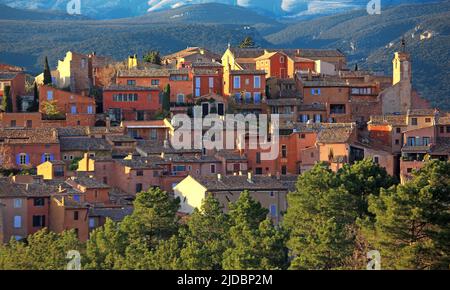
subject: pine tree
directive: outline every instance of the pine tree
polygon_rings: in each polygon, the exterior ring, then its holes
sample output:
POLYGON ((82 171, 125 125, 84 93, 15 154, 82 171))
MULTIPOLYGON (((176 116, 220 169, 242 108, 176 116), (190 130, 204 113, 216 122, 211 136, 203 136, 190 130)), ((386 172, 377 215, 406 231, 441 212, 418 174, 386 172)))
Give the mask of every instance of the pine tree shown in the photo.
POLYGON ((372 195, 369 199, 369 211, 374 214, 374 218, 367 217, 362 223, 364 233, 374 249, 381 252, 381 266, 385 269, 449 269, 450 261, 450 162, 433 160, 427 163, 419 172, 413 173, 413 179, 405 184, 382 191, 379 197, 372 195))
POLYGON ((253 37, 248 36, 240 43, 239 47, 242 48, 253 48, 255 47, 255 43, 252 38, 253 37))
POLYGON ((51 71, 49 66, 47 57, 45 57, 45 61, 43 75, 43 84, 46 85, 50 85, 52 84, 52 80, 51 71))
POLYGON ((145 62, 154 64, 159 65, 161 65, 161 59, 160 52, 155 50, 151 50, 153 51, 149 51, 143 58, 145 62))
POLYGON ((285 216, 283 225, 289 233, 288 247, 294 257, 290 267, 294 269, 334 269, 343 267, 348 257, 352 255, 354 248, 354 237, 350 229, 356 219, 356 203, 353 196, 346 191, 340 184, 334 173, 324 164, 318 164, 309 171, 299 177, 295 192, 289 193, 288 198, 289 207, 285 216))
POLYGON ((223 256, 223 269, 228 270, 282 269, 285 266, 287 258, 287 250, 284 246, 284 235, 273 227, 272 222, 266 219, 268 210, 262 207, 260 203, 254 200, 246 190, 240 196, 236 203, 230 205, 230 215, 231 227, 229 233, 230 244, 223 256))
POLYGON ((163 105, 162 103, 163 113, 166 115, 170 113, 170 101, 171 89, 170 84, 167 84, 165 88, 164 87, 163 96, 163 105))
POLYGON ((195 209, 188 222, 186 231, 182 234, 185 245, 181 252, 181 259, 186 269, 195 270, 220 270, 222 266, 222 257, 223 253, 227 247, 229 225, 228 216, 223 213, 223 209, 219 202, 213 196, 209 195, 203 200, 201 210, 195 209))
POLYGON ((395 184, 395 179, 387 173, 385 169, 376 164, 371 159, 363 159, 365 160, 359 161, 352 165, 346 164, 338 171, 337 176, 340 183, 344 186, 347 191, 358 199, 358 213, 361 218, 368 214, 368 197, 371 195, 379 195, 381 188, 388 188, 395 184))
POLYGON ((33 88, 33 101, 30 107, 28 107, 27 111, 30 112, 35 112, 39 111, 39 92, 38 87, 36 82, 35 81, 33 88))
POLYGON ((0 269, 33 270, 62 270, 66 269, 68 262, 67 253, 72 250, 79 251, 81 256, 82 250, 82 246, 76 237, 74 231, 70 231, 59 234, 43 229, 27 237, 26 242, 21 241, 17 241, 13 239, 6 245, 0 245, 0 269))

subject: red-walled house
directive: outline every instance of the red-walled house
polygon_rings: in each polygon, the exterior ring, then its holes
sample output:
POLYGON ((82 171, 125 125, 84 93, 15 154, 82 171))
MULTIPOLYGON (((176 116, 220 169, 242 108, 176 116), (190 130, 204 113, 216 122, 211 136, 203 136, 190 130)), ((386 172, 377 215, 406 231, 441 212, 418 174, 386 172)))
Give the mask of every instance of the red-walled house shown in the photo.
POLYGON ((265 79, 266 72, 263 70, 231 70, 224 73, 224 95, 231 98, 236 103, 240 110, 257 113, 263 111, 262 105, 265 98, 266 77, 265 79))
POLYGON ((256 63, 256 70, 265 70, 267 78, 273 77, 280 78, 289 78, 288 63, 288 56, 281 52, 270 52, 270 54, 267 50, 265 54, 255 59, 256 63))
POLYGON ((116 82, 119 85, 146 87, 158 86, 162 91, 169 83, 171 92, 170 101, 173 103, 183 103, 187 102, 188 97, 192 96, 193 90, 192 70, 188 69, 133 69, 129 70, 120 70, 117 75, 116 82))
POLYGON ((220 95, 223 93, 223 69, 221 64, 217 63, 193 63, 193 82, 194 92, 193 96, 198 97, 213 93, 220 95))
POLYGON ((68 91, 57 89, 53 87, 44 85, 39 88, 39 96, 40 112, 45 113, 45 103, 54 102, 58 110, 65 118, 66 122, 65 126, 94 126, 95 122, 96 106, 95 99, 89 96, 76 94, 68 91))
POLYGON ((162 103, 160 99, 160 90, 158 86, 145 86, 147 87, 130 85, 112 85, 103 89, 103 105, 104 111, 109 113, 110 118, 112 122, 129 121, 139 121, 150 120, 157 112, 162 110, 162 103))
POLYGON ((0 129, 0 156, 1 166, 7 168, 25 168, 34 167, 48 160, 60 160, 60 148, 58 136, 56 129, 48 128, 41 128, 37 129, 16 129, 12 130, 8 129, 0 129))
POLYGON ((10 87, 10 95, 12 98, 13 112, 17 112, 18 108, 17 107, 16 97, 24 95, 26 91, 25 86, 25 73, 19 68, 4 65, 0 67, 0 97, 3 97, 5 87, 10 87))

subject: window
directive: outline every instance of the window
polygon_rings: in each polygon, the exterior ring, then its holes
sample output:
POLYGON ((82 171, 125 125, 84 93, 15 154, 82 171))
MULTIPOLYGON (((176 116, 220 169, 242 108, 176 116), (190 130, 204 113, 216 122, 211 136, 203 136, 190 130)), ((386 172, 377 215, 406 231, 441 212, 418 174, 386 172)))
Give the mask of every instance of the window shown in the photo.
POLYGON ((320 114, 315 114, 315 123, 321 123, 322 119, 320 114))
POLYGON ((196 77, 195 80, 195 96, 198 97, 201 95, 201 79, 200 77, 196 77))
POLYGON ((21 208, 22 206, 22 199, 14 199, 14 208, 21 208))
POLYGON ((410 146, 415 146, 416 142, 416 138, 414 137, 408 137, 408 140, 407 145, 410 146))
POLYGON ((150 135, 150 139, 153 140, 157 140, 157 129, 153 129, 155 128, 151 129, 150 135))
POLYGON ((77 113, 77 109, 76 105, 71 105, 71 114, 76 114, 77 113))
POLYGON ((104 184, 108 184, 108 180, 107 177, 103 177, 103 182, 104 184))
POLYGON ((256 164, 261 164, 261 154, 262 153, 258 152, 256 154, 256 164))
POLYGON ((425 118, 425 122, 427 123, 431 123, 431 118, 425 118))
POLYGON ((450 133, 450 126, 446 126, 446 132, 449 133, 450 133))
POLYGON ((282 145, 282 150, 281 148, 282 154, 282 158, 287 158, 287 147, 286 145, 282 145))
POLYGON ((428 146, 430 143, 430 137, 423 137, 423 144, 424 146, 428 146))
POLYGON ((28 155, 24 153, 20 153, 22 154, 19 154, 19 160, 18 164, 20 165, 24 165, 28 164, 28 155))
POLYGON ((90 114, 94 114, 93 106, 92 105, 88 105, 87 109, 87 113, 90 114))
POLYGON ((81 68, 85 68, 86 66, 86 59, 82 58, 81 61, 81 68))
POLYGON ((186 171, 186 166, 184 165, 176 165, 174 166, 173 167, 173 172, 182 172, 186 171))
POLYGON ((211 174, 215 174, 216 172, 216 165, 215 164, 211 164, 210 167, 210 172, 211 174))
POLYGON ((311 91, 311 95, 320 95, 321 93, 320 89, 316 88, 312 88, 311 91))
POLYGON ((41 197, 36 197, 38 198, 34 198, 33 201, 33 205, 36 206, 44 206, 45 204, 45 199, 41 197))
POLYGON ((214 78, 213 77, 209 77, 208 82, 210 90, 211 89, 215 88, 214 87, 214 78))
POLYGON ((281 174, 283 175, 286 175, 287 173, 287 168, 284 164, 282 167, 282 168, 281 172, 282 170, 281 174))
POLYGON ((136 84, 136 80, 127 80, 127 85, 131 86, 135 86, 136 84))
POLYGON ((396 139, 395 142, 396 145, 399 145, 400 144, 400 140, 398 139, 396 139))
POLYGON ((188 75, 171 75, 170 78, 171 81, 188 81, 189 79, 188 75))
POLYGON ((254 76, 254 88, 261 88, 261 76, 254 76))
POLYGON ((412 168, 407 168, 407 173, 412 173, 412 168))
POLYGON ((240 89, 241 87, 240 80, 240 76, 235 76, 233 80, 233 87, 236 89, 240 89))
POLYGON ((178 94, 177 97, 177 103, 181 104, 184 103, 184 99, 185 95, 183 94, 178 94))
POLYGON ((280 63, 284 63, 285 61, 285 60, 284 56, 280 56, 280 63))
POLYGON ((417 125, 418 123, 418 122, 417 118, 412 118, 411 121, 411 125, 417 125))
POLYGON ((275 204, 271 204, 273 205, 270 205, 270 213, 272 217, 277 217, 278 213, 277 212, 277 206, 275 204))
POLYGON ((256 169, 255 167, 255 175, 262 175, 263 173, 263 169, 261 167, 257 167, 256 169))
POLYGON ((142 192, 143 188, 143 185, 141 183, 137 183, 136 186, 136 193, 142 192))
POLYGON ((139 111, 136 111, 136 120, 139 121, 143 121, 145 118, 145 112, 141 110, 137 110, 139 111))
POLYGON ((373 161, 374 163, 379 164, 379 157, 378 156, 374 156, 373 161))
POLYGON ((151 80, 151 85, 154 86, 158 86, 160 84, 160 80, 158 79, 155 79, 151 80))
POLYGON ((47 100, 53 100, 53 91, 47 91, 47 100))
POLYGON ((47 153, 44 153, 42 156, 42 160, 40 161, 44 162, 51 161, 53 159, 51 154, 47 153))
POLYGON ((444 133, 444 126, 440 126, 440 127, 439 130, 440 128, 440 133, 444 133))
POLYGON ((79 218, 79 212, 78 211, 74 211, 73 215, 73 219, 76 220, 80 219, 79 218))
POLYGON ((144 176, 144 174, 143 170, 137 170, 136 172, 136 176, 144 176))
POLYGON ((301 122, 303 123, 307 123, 309 119, 309 116, 306 114, 302 114, 301 117, 301 122))
POLYGON ((254 102, 255 104, 259 104, 261 101, 261 93, 259 92, 255 92, 254 95, 254 102))
POLYGON ((35 227, 45 227, 45 215, 36 215, 38 216, 33 216, 32 219, 32 226, 35 227))
POLYGON ((33 125, 32 120, 27 120, 26 123, 26 127, 28 128, 32 128, 32 123, 33 125))
POLYGON ((245 92, 245 100, 247 104, 251 104, 252 98, 251 92, 245 92))
POLYGON ((396 128, 396 133, 399 134, 401 133, 401 128, 396 128))
POLYGON ((330 113, 333 114, 345 114, 346 112, 345 105, 343 104, 331 104, 330 107, 330 113))
POLYGON ((301 139, 305 139, 306 137, 306 136, 303 132, 300 136, 301 139))
POLYGON ((11 120, 10 125, 10 127, 16 127, 16 120, 11 120))
POLYGON ((22 227, 22 217, 20 216, 14 216, 14 228, 16 228, 17 229, 22 227))
POLYGON ((89 228, 94 228, 96 223, 95 222, 95 218, 89 218, 89 228))

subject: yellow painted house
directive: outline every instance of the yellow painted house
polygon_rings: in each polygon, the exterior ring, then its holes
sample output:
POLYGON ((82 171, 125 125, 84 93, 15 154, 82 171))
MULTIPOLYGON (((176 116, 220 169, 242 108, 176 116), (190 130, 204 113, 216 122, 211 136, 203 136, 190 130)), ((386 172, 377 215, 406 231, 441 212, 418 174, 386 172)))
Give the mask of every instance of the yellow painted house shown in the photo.
POLYGON ((44 180, 52 180, 56 178, 64 178, 65 176, 65 166, 66 166, 65 162, 61 161, 51 160, 53 161, 47 161, 38 165, 37 168, 37 175, 42 175, 44 180))
POLYGON ((288 187, 275 177, 265 176, 254 176, 250 173, 247 175, 234 175, 222 176, 220 173, 215 176, 193 176, 189 175, 174 187, 174 196, 180 198, 180 212, 191 215, 195 208, 200 208, 207 194, 212 194, 221 204, 226 213, 229 209, 229 204, 236 202, 240 195, 244 191, 248 191, 253 198, 262 204, 261 205, 269 210, 269 215, 275 223, 280 223, 282 213, 286 211, 287 207, 287 199, 288 187))

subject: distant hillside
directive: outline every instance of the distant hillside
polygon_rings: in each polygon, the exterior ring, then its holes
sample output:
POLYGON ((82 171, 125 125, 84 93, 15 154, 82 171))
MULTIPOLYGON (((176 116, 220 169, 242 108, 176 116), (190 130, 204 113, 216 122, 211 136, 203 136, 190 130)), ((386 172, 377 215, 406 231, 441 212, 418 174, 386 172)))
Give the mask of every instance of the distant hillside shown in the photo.
POLYGON ((84 16, 72 16, 60 11, 50 10, 35 10, 17 9, 1 4, 0 5, 0 19, 5 20, 68 20, 85 19, 89 19, 84 16))

